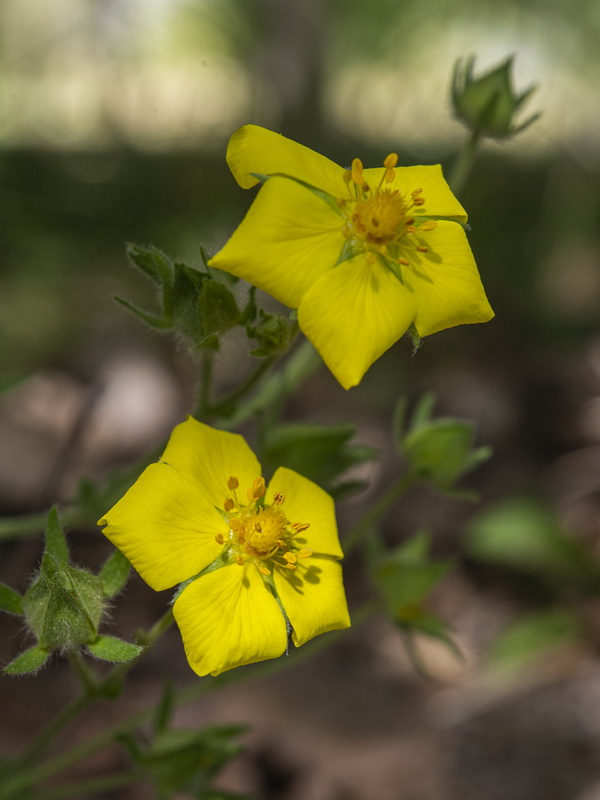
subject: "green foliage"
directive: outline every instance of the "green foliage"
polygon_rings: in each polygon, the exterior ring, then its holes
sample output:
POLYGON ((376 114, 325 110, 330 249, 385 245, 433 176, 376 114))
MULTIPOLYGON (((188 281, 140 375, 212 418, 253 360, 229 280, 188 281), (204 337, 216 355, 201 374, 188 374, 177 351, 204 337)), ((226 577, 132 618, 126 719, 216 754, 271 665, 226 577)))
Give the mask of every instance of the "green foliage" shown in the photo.
POLYGON ((99 635, 94 641, 87 644, 86 648, 89 653, 96 658, 111 662, 127 662, 136 658, 143 652, 144 648, 140 646, 127 642, 115 637, 103 635, 99 635))
POLYGON ((166 254, 156 248, 130 244, 127 248, 127 254, 131 263, 145 274, 160 290, 161 314, 157 315, 139 308, 121 298, 115 298, 149 326, 159 330, 174 331, 186 336, 194 348, 217 349, 219 345, 218 335, 240 323, 242 316, 234 296, 229 287, 232 281, 221 273, 206 266, 206 255, 202 252, 204 270, 199 270, 182 263, 173 263, 166 254))
POLYGON ((101 569, 98 576, 101 580, 104 594, 106 598, 112 598, 122 590, 126 583, 131 570, 131 566, 128 560, 120 550, 116 549, 109 557, 101 569))
POLYGON ((513 88, 511 73, 515 56, 511 56, 495 68, 477 77, 472 76, 476 57, 472 56, 464 60, 460 59, 455 64, 452 86, 452 103, 456 117, 477 135, 486 136, 496 139, 503 139, 519 133, 539 118, 540 114, 536 113, 519 126, 514 122, 517 113, 535 90, 535 86, 530 87, 521 94, 517 94, 513 88))
POLYGON ((0 583, 0 609, 8 613, 19 615, 23 614, 22 596, 15 590, 3 583, 0 583))
POLYGON ((50 652, 46 649, 39 646, 34 646, 21 653, 4 668, 5 673, 11 675, 22 675, 35 672, 41 668, 49 658, 50 652))
POLYGON ((398 447, 407 460, 410 473, 418 480, 424 481, 432 484, 442 491, 450 491, 462 475, 489 458, 492 450, 488 447, 473 448, 474 436, 473 422, 449 418, 430 419, 434 403, 433 395, 427 394, 422 397, 413 414, 408 430, 404 430, 405 406, 404 399, 399 403, 394 416, 394 431, 398 447))
POLYGON ((104 598, 102 582, 99 578, 86 571, 57 561, 52 555, 45 553, 43 557, 40 571, 36 579, 23 598, 23 606, 28 626, 35 635, 39 644, 46 649, 67 648, 93 641, 97 637, 99 623, 104 609, 104 598))
POLYGON ((501 671, 515 673, 546 654, 552 649, 573 644, 580 640, 582 635, 581 624, 575 614, 564 608, 553 608, 523 616, 508 626, 493 643, 488 656, 490 666, 501 671))
POLYGON ((45 536, 46 552, 59 562, 67 563, 69 559, 69 552, 66 537, 60 521, 57 508, 53 506, 48 514, 46 530, 45 536))
POLYGON ((219 797, 211 788, 211 782, 225 764, 240 753, 242 747, 233 740, 245 729, 239 726, 221 727, 210 727, 199 731, 171 729, 165 726, 160 730, 155 730, 150 741, 143 741, 140 736, 125 735, 121 737, 135 766, 144 776, 155 784, 159 797, 170 797, 177 793, 183 793, 200 800, 219 797))
POLYGON ((270 474, 279 466, 285 466, 298 472, 339 497, 340 493, 352 489, 363 488, 363 484, 338 482, 339 477, 351 467, 374 458, 377 452, 371 447, 350 443, 356 429, 351 425, 322 425, 307 423, 280 424, 265 431, 265 440, 260 455, 266 473, 270 474))
POLYGON ((287 351, 298 329, 295 311, 288 317, 276 314, 271 314, 259 308, 258 313, 259 318, 256 324, 247 324, 246 329, 248 337, 256 340, 258 346, 250 352, 255 357, 265 358, 287 351))
POLYGON ((538 500, 527 497, 518 497, 508 499, 485 511, 470 522, 465 532, 465 547, 467 554, 474 558, 498 564, 525 574, 535 574, 557 589, 576 586, 590 591, 600 589, 600 566, 585 547, 567 535, 548 506, 538 500))

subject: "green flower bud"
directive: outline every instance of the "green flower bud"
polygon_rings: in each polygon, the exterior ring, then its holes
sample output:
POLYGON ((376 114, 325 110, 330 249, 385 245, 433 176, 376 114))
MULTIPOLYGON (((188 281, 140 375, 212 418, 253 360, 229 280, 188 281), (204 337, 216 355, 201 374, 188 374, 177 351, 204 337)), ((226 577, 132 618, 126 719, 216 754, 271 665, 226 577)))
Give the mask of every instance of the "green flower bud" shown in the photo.
POLYGON ((84 570, 73 567, 46 553, 43 558, 41 569, 36 579, 23 598, 23 609, 28 626, 36 638, 39 646, 45 650, 66 649, 95 641, 98 635, 98 628, 104 609, 103 585, 101 579, 84 570))
POLYGON ((511 56, 498 66, 478 77, 473 76, 475 57, 471 56, 465 60, 460 59, 455 63, 451 94, 455 117, 476 134, 497 139, 504 139, 519 133, 539 118, 540 113, 536 113, 522 124, 516 124, 515 118, 517 113, 537 87, 533 85, 520 94, 516 93, 513 87, 511 73, 514 56, 511 56))
POLYGON ((251 355, 258 357, 266 357, 287 351, 297 330, 297 323, 295 316, 288 318, 280 315, 267 313, 263 309, 259 309, 259 319, 257 325, 247 325, 247 335, 256 340, 258 347, 251 351, 251 355))

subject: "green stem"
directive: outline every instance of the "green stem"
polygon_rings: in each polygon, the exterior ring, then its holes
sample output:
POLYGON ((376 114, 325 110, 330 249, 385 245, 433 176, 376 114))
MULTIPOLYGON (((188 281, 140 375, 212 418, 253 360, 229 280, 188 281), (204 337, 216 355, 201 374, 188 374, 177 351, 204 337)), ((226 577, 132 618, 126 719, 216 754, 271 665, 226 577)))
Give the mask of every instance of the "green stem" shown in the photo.
POLYGON ((34 762, 49 743, 58 733, 61 730, 87 706, 91 699, 89 693, 83 693, 63 708, 38 735, 19 759, 19 766, 22 768, 34 762))
POLYGON ((51 789, 44 790, 43 793, 29 795, 29 800, 62 800, 73 797, 77 799, 90 795, 94 796, 112 789, 124 786, 136 781, 140 780, 140 776, 136 772, 131 771, 127 772, 123 772, 79 782, 56 787, 51 789))
POLYGON ((481 134, 473 130, 463 149, 457 156, 450 171, 450 175, 448 182, 453 192, 457 194, 461 191, 472 169, 476 159, 481 139, 481 134))
POLYGON ((235 404, 241 399, 255 386, 276 360, 278 356, 271 356, 262 359, 255 369, 250 374, 241 385, 216 403, 209 407, 208 410, 211 415, 227 415, 235 412, 235 404))
POLYGON ((375 524, 394 503, 412 486, 415 481, 414 476, 409 473, 402 476, 368 509, 357 523, 351 530, 348 536, 344 539, 343 544, 344 553, 347 555, 353 550, 363 537, 375 524))
MULTIPOLYGON (((6 517, 0 519, 0 541, 29 536, 36 534, 43 534, 46 528, 48 512, 44 511, 39 513, 31 514, 15 517, 6 517)), ((70 527, 75 527, 85 522, 83 515, 76 509, 68 509, 61 513, 61 520, 64 525, 70 527)))

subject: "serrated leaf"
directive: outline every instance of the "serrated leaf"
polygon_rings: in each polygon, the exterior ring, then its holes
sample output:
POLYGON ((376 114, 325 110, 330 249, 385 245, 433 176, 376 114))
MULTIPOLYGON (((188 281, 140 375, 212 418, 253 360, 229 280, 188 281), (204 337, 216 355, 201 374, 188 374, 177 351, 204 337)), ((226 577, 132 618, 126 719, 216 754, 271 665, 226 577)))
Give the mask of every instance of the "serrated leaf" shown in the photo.
POLYGON ((45 663, 50 655, 49 651, 39 646, 34 646, 23 652, 7 665, 4 669, 4 673, 11 675, 20 675, 35 672, 41 668, 45 663))
POLYGON ((99 635, 94 641, 86 644, 86 648, 90 654, 99 659, 114 662, 127 662, 136 658, 143 652, 144 648, 138 645, 133 644, 111 636, 99 635))
POLYGON ((173 278, 173 270, 170 260, 166 254, 153 246, 146 247, 134 244, 128 244, 126 248, 127 255, 133 265, 139 269, 156 283, 164 287, 165 285, 171 286, 173 278))
POLYGON ((109 557, 101 569, 98 576, 102 582, 103 592, 106 598, 111 598, 118 594, 125 585, 129 576, 131 568, 130 563, 120 550, 116 549, 109 557))
POLYGON ((158 317, 137 307, 125 299, 115 296, 115 300, 133 313, 141 319, 147 324, 154 328, 161 330, 171 329, 172 325, 170 321, 158 317))
POLYGON ((220 333, 228 330, 240 322, 241 316, 234 295, 228 287, 215 280, 208 280, 203 283, 199 301, 199 307, 203 329, 206 335, 213 333, 220 333))
POLYGON ((0 583, 0 609, 8 613, 19 615, 23 615, 22 596, 15 590, 3 583, 0 583))
POLYGON ((57 508, 53 506, 48 514, 45 537, 46 552, 62 563, 68 563, 69 559, 69 552, 66 537, 60 521, 57 508))

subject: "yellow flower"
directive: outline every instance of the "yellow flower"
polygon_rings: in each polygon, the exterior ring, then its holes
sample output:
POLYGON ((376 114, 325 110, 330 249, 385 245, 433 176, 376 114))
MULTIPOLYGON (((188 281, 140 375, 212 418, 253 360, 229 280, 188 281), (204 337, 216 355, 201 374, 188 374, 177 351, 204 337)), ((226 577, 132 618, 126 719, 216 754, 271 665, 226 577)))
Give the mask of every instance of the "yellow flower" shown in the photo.
POLYGON ((315 484, 288 468, 279 468, 266 488, 257 458, 240 435, 219 431, 190 418, 175 428, 160 462, 150 465, 121 500, 99 521, 106 536, 129 560, 142 577, 154 590, 162 590, 187 581, 174 603, 174 616, 179 626, 189 664, 198 675, 217 674, 234 667, 280 656, 287 647, 288 621, 296 647, 319 634, 350 626, 339 561, 343 554, 339 543, 332 498, 315 484))
POLYGON ((357 158, 347 170, 300 144, 265 129, 248 124, 232 135, 226 158, 236 180, 244 189, 263 181, 262 188, 240 226, 210 263, 263 289, 289 307, 298 308, 299 327, 311 341, 342 386, 349 388, 359 383, 366 371, 413 323, 420 337, 458 324, 488 321, 493 317, 463 227, 468 217, 444 180, 440 166, 397 167, 397 156, 391 153, 380 168, 365 169, 357 158))

